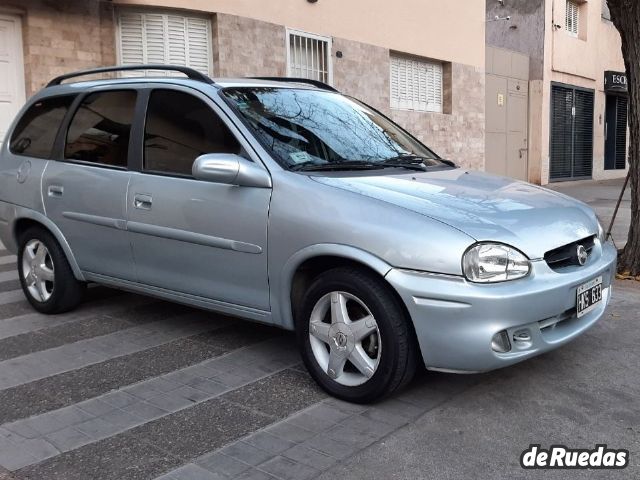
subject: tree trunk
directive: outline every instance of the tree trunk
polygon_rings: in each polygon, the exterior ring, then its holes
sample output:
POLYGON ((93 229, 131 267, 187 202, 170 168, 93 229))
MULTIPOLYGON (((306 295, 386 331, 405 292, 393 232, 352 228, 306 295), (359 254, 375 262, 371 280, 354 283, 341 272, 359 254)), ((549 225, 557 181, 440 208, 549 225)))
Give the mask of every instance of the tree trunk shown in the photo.
POLYGON ((624 58, 628 80, 629 100, 629 116, 630 140, 628 157, 629 161, 631 193, 631 223, 627 243, 619 259, 619 271, 629 273, 634 276, 640 275, 640 2, 636 0, 608 0, 612 21, 620 33, 622 41, 622 53, 624 58))

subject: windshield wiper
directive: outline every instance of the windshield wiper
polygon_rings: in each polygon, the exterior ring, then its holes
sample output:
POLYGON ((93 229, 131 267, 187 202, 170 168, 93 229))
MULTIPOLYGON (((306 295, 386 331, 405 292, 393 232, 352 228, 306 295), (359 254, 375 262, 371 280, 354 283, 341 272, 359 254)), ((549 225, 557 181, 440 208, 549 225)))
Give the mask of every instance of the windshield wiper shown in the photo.
POLYGON ((458 168, 458 165, 454 162, 450 160, 441 158, 438 160, 446 165, 454 168, 458 168))
POLYGON ((452 167, 457 168, 457 166, 453 161, 440 158, 428 158, 412 154, 404 154, 394 157, 390 158, 381 163, 384 165, 394 165, 401 166, 406 168, 420 166, 420 169, 427 169, 429 166, 424 163, 424 160, 434 160, 442 163, 445 165, 452 167))
MULTIPOLYGON (((301 163, 288 167, 292 171, 318 171, 341 170, 367 170, 391 168, 402 168, 419 171, 425 171, 430 167, 424 163, 427 158, 411 154, 403 154, 380 161, 367 161, 365 160, 359 161, 330 162, 321 164, 311 161, 301 163)), ((442 162, 446 164, 451 164, 452 162, 446 161, 442 162)))
POLYGON ((427 167, 424 162, 425 158, 418 156, 410 154, 405 154, 394 157, 388 158, 378 164, 387 168, 394 167, 404 168, 413 170, 424 171, 427 167))
POLYGON ((346 161, 344 162, 339 162, 320 164, 313 162, 306 162, 294 165, 290 167, 290 171, 319 171, 342 170, 366 170, 383 168, 380 164, 370 162, 356 161, 346 161))

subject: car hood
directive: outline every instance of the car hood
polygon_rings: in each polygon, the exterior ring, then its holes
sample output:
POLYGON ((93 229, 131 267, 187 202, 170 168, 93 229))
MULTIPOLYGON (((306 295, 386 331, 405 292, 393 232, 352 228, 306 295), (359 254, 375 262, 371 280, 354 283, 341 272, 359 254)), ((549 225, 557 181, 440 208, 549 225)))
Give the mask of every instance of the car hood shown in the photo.
POLYGON ((450 169, 427 172, 405 172, 397 174, 371 174, 311 176, 314 181, 395 205, 418 213, 444 223, 465 233, 478 241, 497 241, 516 247, 532 259, 542 258, 547 251, 597 233, 597 221, 593 212, 587 205, 564 195, 520 181, 488 174, 460 169, 450 169))

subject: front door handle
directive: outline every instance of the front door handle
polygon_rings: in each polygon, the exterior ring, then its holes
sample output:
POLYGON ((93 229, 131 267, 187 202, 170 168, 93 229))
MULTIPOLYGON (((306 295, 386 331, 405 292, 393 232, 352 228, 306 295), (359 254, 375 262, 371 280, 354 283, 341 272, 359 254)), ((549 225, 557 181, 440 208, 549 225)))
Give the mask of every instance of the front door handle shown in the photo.
POLYGON ((150 210, 152 206, 152 198, 150 195, 140 194, 134 194, 134 207, 138 209, 146 210, 150 210))
POLYGON ((57 185, 50 185, 48 188, 48 196, 51 197, 59 197, 63 196, 64 190, 65 189, 61 186, 57 185))

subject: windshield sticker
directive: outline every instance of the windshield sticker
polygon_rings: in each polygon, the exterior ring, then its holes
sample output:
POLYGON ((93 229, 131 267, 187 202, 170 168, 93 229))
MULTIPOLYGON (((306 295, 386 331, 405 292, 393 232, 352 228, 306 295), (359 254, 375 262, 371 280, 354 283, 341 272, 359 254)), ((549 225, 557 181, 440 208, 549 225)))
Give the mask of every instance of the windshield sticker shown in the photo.
POLYGON ((289 154, 290 159, 295 163, 297 164, 306 162, 311 161, 311 157, 310 156, 307 152, 303 151, 299 151, 297 152, 293 152, 289 154))

